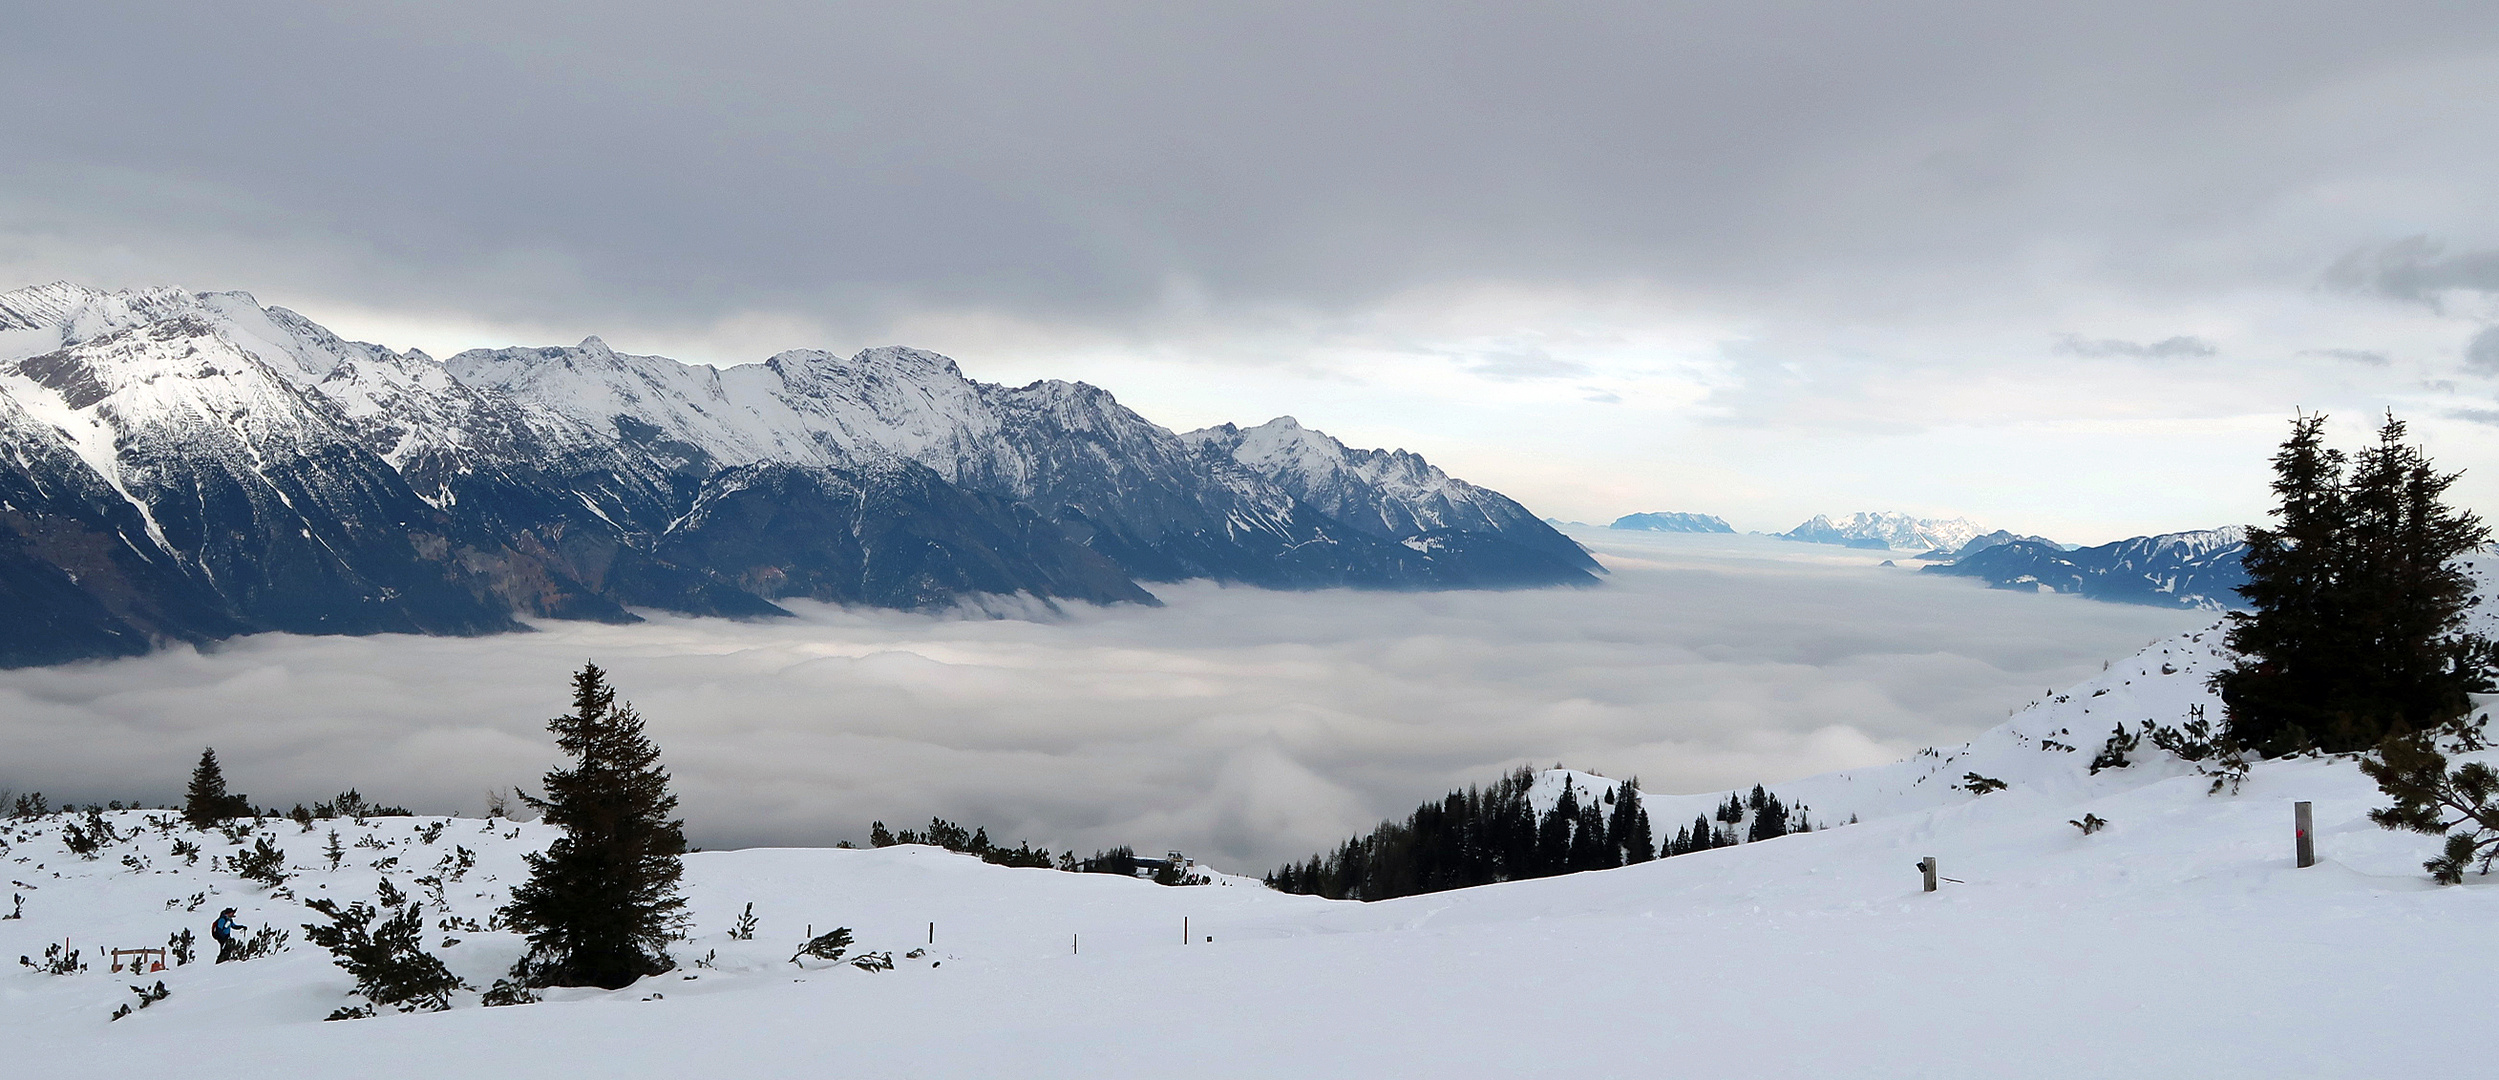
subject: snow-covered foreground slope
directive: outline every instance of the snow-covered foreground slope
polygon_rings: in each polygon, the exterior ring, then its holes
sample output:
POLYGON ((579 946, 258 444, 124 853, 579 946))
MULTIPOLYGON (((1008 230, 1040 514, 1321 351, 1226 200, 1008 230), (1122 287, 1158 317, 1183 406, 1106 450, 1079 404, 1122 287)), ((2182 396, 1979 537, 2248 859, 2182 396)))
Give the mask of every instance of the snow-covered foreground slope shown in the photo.
MULTIPOLYGON (((291 926, 310 917, 298 902, 205 865, 244 849, 211 833, 201 866, 185 867, 155 831, 83 861, 60 848, 61 815, 12 828, 5 857, 26 917, 0 923, 0 955, 34 954, 67 937, 91 957, 86 974, 0 973, 0 1054, 23 1076, 122 1075, 139 1062, 181 1076, 1122 1076, 1169 1072, 1206 1076, 2364 1076, 2452 1073, 2460 1048, 2444 1035, 2485 1024, 2490 957, 2499 956, 2499 882, 2436 889, 2418 868, 2433 839, 2381 831, 2364 818, 2378 795, 2349 761, 2266 762, 2232 795, 2147 745, 2130 769, 2087 771, 2108 724, 2185 716, 2212 653, 2191 636, 2162 644, 1968 744, 1886 767, 1780 786, 1784 798, 1851 825, 1632 867, 1362 905, 1275 894, 1247 881, 1180 889, 1120 878, 1001 868, 927 848, 706 851, 686 860, 694 924, 676 956, 710 961, 615 992, 566 991, 539 1005, 402 1016, 323 1024, 350 982, 309 945, 239 964, 195 963, 161 975, 173 996, 120 1022, 106 1019, 137 980, 103 972, 95 947, 152 945, 232 904, 247 924, 291 926), (894 951, 896 971, 786 962, 804 933, 851 926, 862 949, 894 951), (2321 865, 2293 868, 2290 804, 2314 801, 2321 865), (1954 882, 1924 895, 1913 862, 1931 854, 1954 882), (2011 785, 1984 797, 1953 786, 1971 771, 2011 785), (749 901, 761 925, 752 942, 726 933, 749 901), (2088 813, 2110 823, 2090 837, 2068 823, 2088 813)), ((448 918, 486 920, 545 828, 437 818, 271 825, 288 852, 294 896, 370 896, 383 859, 406 891, 461 845, 477 864, 443 889, 448 918), (350 846, 343 870, 328 870, 319 848, 333 826, 350 846)), ((513 936, 454 930, 427 935, 456 973, 484 986, 517 955, 513 936)), ((1715 794, 1651 799, 1661 825, 1716 803, 1715 794)))
MULTIPOLYGON (((192 964, 163 976, 173 997, 118 1023, 105 1019, 131 980, 105 973, 0 975, 0 1040, 21 1075, 107 1076, 148 1060, 180 1076, 797 1076, 1126 1076, 1174 1070, 1213 1076, 2362 1076, 2444 1072, 2455 1051, 2432 1034, 2479 1024, 2490 956, 2499 955, 2499 888, 2434 889, 2417 870, 2425 840, 2381 832, 2361 819, 2374 794, 2347 764, 2301 762, 2262 768, 2237 797, 2208 797, 2197 777, 2176 777, 2075 802, 2024 787, 1919 813, 1623 869, 1363 905, 1284 896, 1247 884, 1172 889, 1124 879, 999 868, 927 849, 702 852, 687 861, 698 925, 678 955, 718 960, 616 992, 568 992, 535 1006, 320 1023, 348 982, 311 947, 234 965, 192 964), (839 921, 873 949, 935 948, 887 973, 782 963, 806 927, 839 921), (2290 800, 2315 799, 2325 862, 2305 871, 2290 865, 2290 800), (1960 883, 1924 896, 1911 863, 1931 853, 1960 883), (762 925, 751 944, 724 934, 749 899, 762 925), (2064 821, 2088 810, 2114 823, 2087 839, 2064 821), (1201 940, 1181 945, 1181 918, 1201 940)), ((0 925, 12 954, 73 933, 82 944, 153 943, 231 902, 248 922, 294 922, 302 909, 227 878, 195 916, 162 905, 210 876, 143 873, 46 856, 14 870, 32 885, 26 919, 0 925)), ((504 935, 458 934, 445 956, 472 982, 490 977, 513 953, 504 935)), ((451 905, 472 915, 517 872, 510 843, 487 852, 451 905)), ((373 871, 305 872, 297 887, 315 894, 360 891, 373 871)), ((437 844, 486 840, 462 820, 437 844)))

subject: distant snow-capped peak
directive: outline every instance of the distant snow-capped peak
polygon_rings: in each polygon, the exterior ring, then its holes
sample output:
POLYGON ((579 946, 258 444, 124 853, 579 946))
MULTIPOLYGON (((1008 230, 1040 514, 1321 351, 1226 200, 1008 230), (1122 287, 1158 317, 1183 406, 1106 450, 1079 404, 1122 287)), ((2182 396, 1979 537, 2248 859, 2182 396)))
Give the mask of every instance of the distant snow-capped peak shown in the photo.
POLYGON ((1953 551, 1989 530, 1965 518, 1923 519, 1896 512, 1857 512, 1842 523, 1820 514, 1780 536, 1810 542, 1873 546, 1878 543, 1893 550, 1928 551, 1938 550, 1953 551))

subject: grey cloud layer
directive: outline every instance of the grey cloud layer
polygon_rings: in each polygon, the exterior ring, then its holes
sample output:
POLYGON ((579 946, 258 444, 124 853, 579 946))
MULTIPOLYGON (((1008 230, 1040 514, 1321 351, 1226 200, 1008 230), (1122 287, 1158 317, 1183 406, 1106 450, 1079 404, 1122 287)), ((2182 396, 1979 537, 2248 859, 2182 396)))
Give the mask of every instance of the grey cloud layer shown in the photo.
POLYGON ((2444 293, 2458 290, 2483 293, 2499 293, 2499 250, 2468 251, 2449 254, 2441 243, 2423 234, 2361 249, 2342 257, 2327 272, 2325 281, 2338 287, 2374 291, 2390 298, 2440 307, 2444 293))
POLYGON ((2169 359, 2212 356, 2220 350, 2212 343, 2192 336, 2178 335, 2148 343, 2143 343, 2118 339, 2087 339, 2074 335, 2064 335, 2055 347, 2060 354, 2084 357, 2125 357, 2155 359, 2169 359))
MULTIPOLYGON (((1339 308, 1442 280, 1658 280, 1705 293, 1783 294, 1818 282, 1825 302, 1969 291, 2042 248, 2070 252, 2096 271, 2153 284, 2250 274, 2309 243, 2247 216, 2341 184, 2401 184, 2487 163, 2480 114, 2453 104, 2434 143, 2408 144, 2380 113, 2485 82, 2499 27, 2446 3, 1825 4, 1791 0, 1758 4, 813 4, 535 6, 452 2, 398 6, 10 5, 0 45, 0 132, 13 163, 0 180, 0 222, 26 242, 66 235, 98 268, 164 269, 184 243, 217 287, 324 284, 343 299, 533 317, 554 306, 701 320, 752 307, 838 312, 952 303, 1051 317, 1118 318, 1189 296, 1339 308)), ((2415 273, 2480 281, 2487 273, 2451 259, 2415 273)))
POLYGON ((175 797, 199 746, 215 745, 236 788, 280 804, 323 797, 347 785, 424 810, 478 812, 486 787, 533 782, 553 753, 539 722, 563 707, 567 671, 595 657, 650 720, 676 778, 696 842, 713 846, 862 840, 872 817, 898 824, 941 814, 1054 846, 1180 845, 1233 867, 1256 868, 1327 845, 1369 822, 1514 763, 1555 761, 1643 779, 1653 791, 1699 791, 1892 759, 1923 745, 1958 742, 2049 688, 2066 686, 2197 615, 2002 592, 1867 566, 1863 555, 1748 538, 1604 537, 1617 574, 1597 590, 1446 594, 1280 593, 1190 585, 1163 590, 1169 608, 1085 611, 1062 623, 815 610, 800 624, 661 619, 637 628, 548 623, 543 633, 485 639, 256 637, 207 655, 178 651, 126 662, 0 673, 0 786, 82 799, 175 797))

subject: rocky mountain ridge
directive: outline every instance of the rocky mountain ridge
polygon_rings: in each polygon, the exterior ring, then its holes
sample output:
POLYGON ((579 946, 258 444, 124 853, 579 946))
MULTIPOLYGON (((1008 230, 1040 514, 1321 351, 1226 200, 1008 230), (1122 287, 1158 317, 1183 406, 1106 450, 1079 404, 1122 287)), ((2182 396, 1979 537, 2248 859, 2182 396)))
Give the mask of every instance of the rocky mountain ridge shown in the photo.
POLYGON ((0 635, 0 664, 50 663, 256 631, 485 633, 518 628, 517 616, 632 621, 630 606, 743 617, 778 614, 783 597, 917 609, 948 606, 980 593, 1026 593, 1046 601, 1153 602, 1141 583, 1203 577, 1273 587, 1467 588, 1591 583, 1594 560, 1510 499, 1449 476, 1408 451, 1355 450, 1290 420, 1178 434, 1143 419, 1100 388, 1051 380, 1013 388, 967 380, 950 358, 897 346, 847 356, 801 349, 725 370, 617 352, 595 337, 571 347, 473 350, 445 360, 342 339, 302 316, 238 293, 110 292, 60 283, 0 293, 0 606, 19 616, 0 635))
POLYGON ((2241 559, 2247 548, 2244 528, 2235 526, 2131 538, 2099 546, 2071 550, 2037 539, 2012 540, 1962 555, 1951 562, 1923 567, 1921 572, 1979 578, 1992 587, 2059 592, 2107 601, 2221 610, 2243 610, 2247 605, 2236 589, 2248 581, 2241 559))

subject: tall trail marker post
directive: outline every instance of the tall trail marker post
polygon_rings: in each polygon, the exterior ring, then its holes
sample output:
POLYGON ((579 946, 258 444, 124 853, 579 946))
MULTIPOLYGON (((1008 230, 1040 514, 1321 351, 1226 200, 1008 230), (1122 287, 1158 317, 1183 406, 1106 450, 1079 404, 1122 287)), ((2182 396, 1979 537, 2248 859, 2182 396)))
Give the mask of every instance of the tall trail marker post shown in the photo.
POLYGON ((1923 891, 1932 893, 1938 890, 1938 864, 1935 857, 1929 856, 1921 859, 1917 865, 1923 876, 1923 891))
POLYGON ((2296 865, 2300 868, 2312 867, 2316 862, 2313 829, 2313 815, 2312 802, 2299 800, 2295 805, 2295 829, 2296 865))

